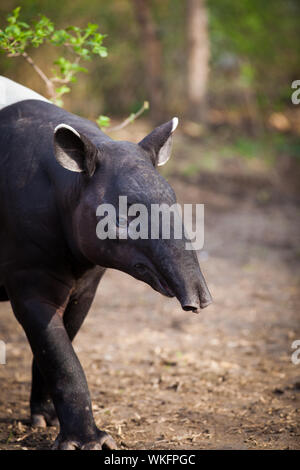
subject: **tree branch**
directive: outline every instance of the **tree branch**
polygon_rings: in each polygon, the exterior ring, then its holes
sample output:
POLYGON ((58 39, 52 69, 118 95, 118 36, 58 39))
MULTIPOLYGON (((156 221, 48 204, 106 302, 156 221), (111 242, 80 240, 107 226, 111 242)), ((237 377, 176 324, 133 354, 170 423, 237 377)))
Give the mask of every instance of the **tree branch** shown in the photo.
POLYGON ((128 125, 130 124, 137 118, 146 110, 149 109, 149 102, 147 101, 145 101, 142 106, 136 113, 132 114, 121 123, 118 125, 111 127, 109 127, 105 130, 110 131, 116 131, 120 130, 124 128, 128 125))
POLYGON ((49 95, 50 98, 55 98, 55 94, 56 95, 54 86, 50 79, 46 76, 42 70, 36 65, 31 57, 24 51, 25 52, 21 53, 22 57, 29 63, 38 74, 44 82, 46 85, 47 91, 49 95))

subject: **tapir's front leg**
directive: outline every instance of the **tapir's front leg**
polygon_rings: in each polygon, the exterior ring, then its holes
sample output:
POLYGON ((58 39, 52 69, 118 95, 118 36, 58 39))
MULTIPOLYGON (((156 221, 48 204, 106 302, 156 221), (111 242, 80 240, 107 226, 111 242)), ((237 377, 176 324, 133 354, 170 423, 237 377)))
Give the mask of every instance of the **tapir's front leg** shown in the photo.
MULTIPOLYGON (((86 273, 76 282, 76 286, 72 293, 64 312, 63 317, 64 326, 71 341, 73 340, 80 328, 90 308, 96 292, 99 282, 105 271, 104 268, 97 267, 91 270, 86 273)), ((43 376, 39 370, 35 359, 33 359, 32 368, 32 384, 30 402, 31 418, 31 422, 34 427, 39 427, 44 428, 48 425, 54 425, 58 424, 56 413, 53 403, 43 376)))
POLYGON ((104 447, 114 449, 116 445, 110 436, 96 427, 92 413, 91 402, 87 384, 83 370, 75 353, 61 318, 63 307, 67 302, 69 295, 66 285, 41 272, 26 272, 15 273, 6 281, 6 285, 15 315, 23 327, 29 341, 39 369, 43 375, 54 404, 60 425, 60 432, 56 440, 54 447, 58 449, 100 449, 104 447))
POLYGON ((32 380, 30 400, 31 423, 32 427, 45 428, 49 426, 59 425, 56 413, 51 396, 44 378, 38 367, 36 360, 33 357, 32 364, 32 380))

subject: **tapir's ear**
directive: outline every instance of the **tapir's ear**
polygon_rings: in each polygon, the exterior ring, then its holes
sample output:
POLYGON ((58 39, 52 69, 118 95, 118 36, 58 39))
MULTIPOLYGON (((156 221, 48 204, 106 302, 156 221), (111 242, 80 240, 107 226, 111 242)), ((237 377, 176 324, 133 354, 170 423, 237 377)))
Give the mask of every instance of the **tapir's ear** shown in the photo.
POLYGON ((79 132, 69 125, 62 123, 57 126, 54 131, 54 148, 56 160, 64 168, 74 172, 83 172, 90 176, 94 175, 98 158, 98 149, 92 144, 88 138, 81 134, 79 132))
POLYGON ((140 142, 139 141, 139 145, 150 154, 153 164, 159 166, 164 165, 169 159, 171 155, 172 139, 172 135, 178 125, 178 119, 179 118, 175 117, 168 122, 163 124, 155 129, 140 142))

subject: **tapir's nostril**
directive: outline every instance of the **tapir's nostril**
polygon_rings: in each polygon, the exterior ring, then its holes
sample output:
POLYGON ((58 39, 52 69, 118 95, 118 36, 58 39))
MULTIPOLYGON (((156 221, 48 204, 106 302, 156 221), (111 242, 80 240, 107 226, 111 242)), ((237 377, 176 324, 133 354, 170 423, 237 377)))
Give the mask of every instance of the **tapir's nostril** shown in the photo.
POLYGON ((197 306, 191 305, 183 305, 182 308, 184 311, 193 311, 195 313, 199 313, 199 308, 197 306))

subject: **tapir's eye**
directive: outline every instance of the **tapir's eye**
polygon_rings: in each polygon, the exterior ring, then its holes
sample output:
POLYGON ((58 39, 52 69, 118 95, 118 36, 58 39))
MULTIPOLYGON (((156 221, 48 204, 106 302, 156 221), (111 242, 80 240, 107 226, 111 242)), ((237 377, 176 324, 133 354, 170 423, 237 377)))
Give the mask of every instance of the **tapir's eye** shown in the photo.
POLYGON ((119 228, 127 228, 128 224, 127 218, 125 217, 120 216, 117 220, 116 223, 119 228))

